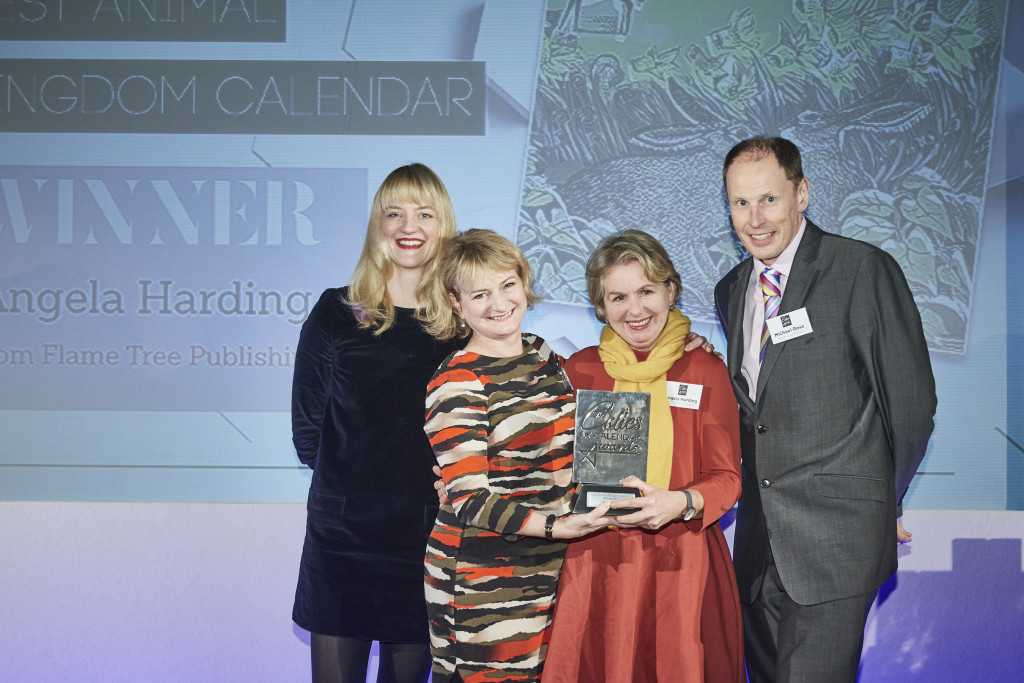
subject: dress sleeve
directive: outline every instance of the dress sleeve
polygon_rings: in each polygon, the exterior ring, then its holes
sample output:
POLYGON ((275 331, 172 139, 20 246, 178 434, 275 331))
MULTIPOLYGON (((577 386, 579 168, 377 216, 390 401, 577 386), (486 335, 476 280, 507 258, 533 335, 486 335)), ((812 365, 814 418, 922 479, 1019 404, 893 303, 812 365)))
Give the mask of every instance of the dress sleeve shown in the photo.
POLYGON ((489 451, 488 446, 489 426, 487 393, 479 375, 450 362, 441 368, 431 381, 427 389, 425 430, 441 469, 448 496, 459 520, 463 525, 481 528, 504 534, 515 534, 520 531, 531 513, 530 509, 507 500, 489 488, 489 451))
POLYGON ((330 312, 326 291, 302 325, 295 355, 292 389, 292 439, 299 460, 311 468, 315 467, 319 446, 321 429, 329 394, 332 369, 334 341, 324 319, 330 312))
POLYGON ((739 413, 725 363, 711 357, 704 365, 703 380, 704 390, 699 422, 700 428, 700 438, 697 455, 699 459, 699 480, 692 488, 699 490, 706 502, 702 520, 692 520, 702 524, 704 528, 715 522, 737 502, 741 491, 739 427, 739 413))

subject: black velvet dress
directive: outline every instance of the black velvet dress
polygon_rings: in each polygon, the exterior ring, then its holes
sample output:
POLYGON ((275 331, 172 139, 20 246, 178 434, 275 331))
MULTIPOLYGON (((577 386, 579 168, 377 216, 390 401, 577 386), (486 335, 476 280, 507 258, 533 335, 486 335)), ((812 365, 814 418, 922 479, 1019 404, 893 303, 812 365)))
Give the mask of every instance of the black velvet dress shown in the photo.
POLYGON ((431 468, 436 462, 423 428, 426 386, 439 365, 461 342, 438 343, 424 331, 410 309, 397 309, 395 325, 378 337, 359 329, 350 307, 341 301, 348 289, 326 289, 302 327, 295 360, 292 402, 293 441, 299 458, 314 470, 307 506, 307 525, 292 619, 303 628, 319 634, 398 642, 428 642, 423 580, 423 564, 427 539, 439 508, 431 468))

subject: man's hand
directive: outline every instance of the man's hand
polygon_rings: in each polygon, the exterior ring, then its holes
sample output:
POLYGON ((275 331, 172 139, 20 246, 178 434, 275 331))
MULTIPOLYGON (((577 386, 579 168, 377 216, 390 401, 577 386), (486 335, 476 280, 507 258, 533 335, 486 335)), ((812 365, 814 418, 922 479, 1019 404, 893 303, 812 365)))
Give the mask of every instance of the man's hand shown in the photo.
POLYGON ((710 353, 712 353, 720 360, 724 360, 723 354, 714 352, 714 346, 706 338, 691 331, 687 336, 687 341, 683 349, 688 352, 701 348, 710 353))

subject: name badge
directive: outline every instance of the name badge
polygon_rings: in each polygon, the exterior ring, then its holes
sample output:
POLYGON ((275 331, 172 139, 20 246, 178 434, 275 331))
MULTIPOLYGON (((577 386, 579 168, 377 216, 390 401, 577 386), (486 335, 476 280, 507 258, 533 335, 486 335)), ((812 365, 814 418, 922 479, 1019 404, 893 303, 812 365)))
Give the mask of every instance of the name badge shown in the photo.
POLYGON ((670 406, 694 410, 699 409, 703 386, 699 384, 690 384, 671 381, 667 381, 667 396, 670 406))
POLYGON ((806 308, 802 308, 786 313, 781 313, 767 321, 767 326, 774 344, 778 344, 788 340, 809 334, 813 331, 806 308))

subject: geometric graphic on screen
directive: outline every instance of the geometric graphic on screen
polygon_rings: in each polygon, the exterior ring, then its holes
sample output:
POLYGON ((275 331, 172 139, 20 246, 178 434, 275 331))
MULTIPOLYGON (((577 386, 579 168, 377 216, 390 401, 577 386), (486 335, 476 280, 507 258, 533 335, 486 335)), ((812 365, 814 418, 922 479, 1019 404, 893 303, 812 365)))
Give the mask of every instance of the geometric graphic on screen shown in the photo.
POLYGON ((720 174, 723 156, 736 141, 757 134, 782 135, 799 144, 812 194, 807 215, 825 229, 876 244, 897 258, 914 293, 932 350, 964 353, 971 304, 1006 9, 1005 2, 857 0, 689 4, 686 12, 669 0, 623 3, 549 0, 516 239, 537 272, 540 289, 553 301, 586 305, 585 262, 599 239, 627 227, 649 231, 665 244, 683 281, 682 308, 694 320, 714 322, 712 294, 716 281, 744 255, 731 230, 720 174))

